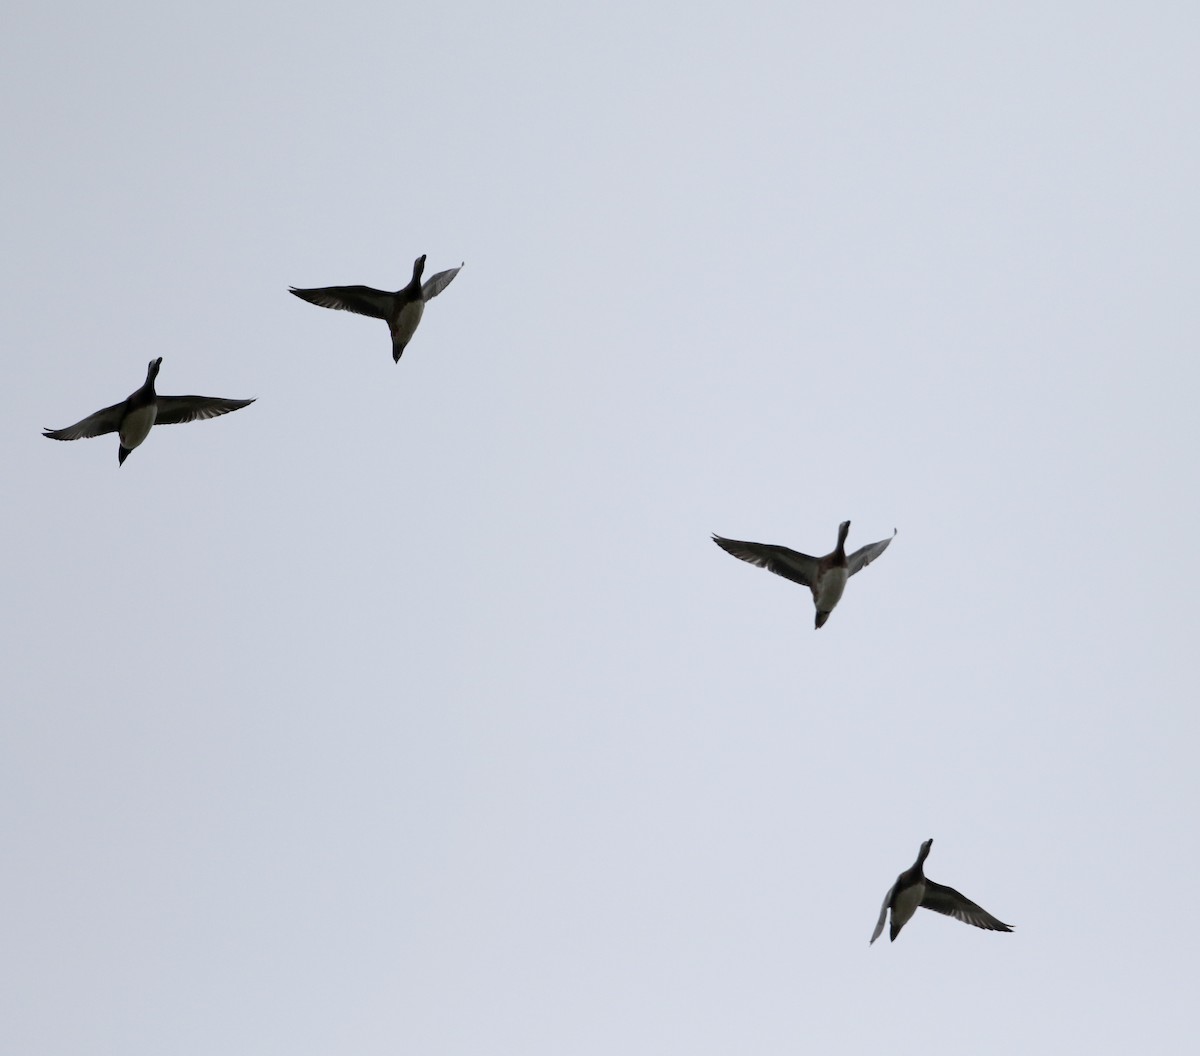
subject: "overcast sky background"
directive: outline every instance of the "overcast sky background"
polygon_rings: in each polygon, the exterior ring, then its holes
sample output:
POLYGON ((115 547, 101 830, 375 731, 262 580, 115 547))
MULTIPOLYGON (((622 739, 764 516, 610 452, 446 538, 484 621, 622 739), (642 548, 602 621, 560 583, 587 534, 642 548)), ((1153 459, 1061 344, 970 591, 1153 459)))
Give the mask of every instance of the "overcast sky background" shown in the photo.
POLYGON ((1195 1038, 1196 968, 1187 929, 1200 860, 1196 821, 1197 276, 1200 271, 1200 12, 1191 4, 645 4, 516 4, 13 6, 0 39, 3 164, 4 677, 0 761, 0 1049, 34 1054, 571 1054, 1168 1052, 1195 1038), (118 469, 116 437, 52 444, 39 436, 127 396, 161 355, 160 393, 259 398, 252 407, 216 421, 159 429, 118 469), (848 517, 851 548, 900 532, 817 633, 809 592, 722 554, 710 532, 825 554, 848 517), (422 252, 431 272, 466 263, 394 366, 384 323, 300 303, 287 285, 403 285, 422 252), (867 944, 883 894, 930 836, 929 872, 1017 928, 995 935, 922 911, 895 943, 867 944))

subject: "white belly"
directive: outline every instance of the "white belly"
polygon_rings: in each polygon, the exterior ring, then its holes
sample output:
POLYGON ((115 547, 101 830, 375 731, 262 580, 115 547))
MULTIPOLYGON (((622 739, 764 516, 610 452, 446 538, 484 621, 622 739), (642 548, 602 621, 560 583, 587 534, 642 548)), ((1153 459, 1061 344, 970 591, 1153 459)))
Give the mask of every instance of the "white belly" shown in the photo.
POLYGON ((140 408, 127 415, 122 423, 119 433, 121 445, 129 450, 135 448, 143 442, 155 423, 157 410, 156 405, 152 404, 146 407, 140 408))
POLYGON ((392 329, 393 339, 401 343, 407 343, 412 337, 423 315, 424 301, 415 301, 405 305, 401 310, 392 329))
POLYGON ((922 901, 925 891, 924 882, 900 892, 894 900, 892 911, 892 928, 895 932, 904 925, 912 917, 922 901))
POLYGON ((821 578, 815 596, 816 609, 827 612, 834 608, 844 592, 848 577, 847 570, 843 567, 829 569, 821 578))

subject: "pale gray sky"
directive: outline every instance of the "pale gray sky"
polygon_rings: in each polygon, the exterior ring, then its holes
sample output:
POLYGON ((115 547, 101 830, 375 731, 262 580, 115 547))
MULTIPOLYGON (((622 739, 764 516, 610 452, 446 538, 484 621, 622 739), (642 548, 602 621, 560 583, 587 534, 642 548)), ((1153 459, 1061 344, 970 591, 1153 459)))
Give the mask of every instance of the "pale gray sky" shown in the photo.
POLYGON ((1185 930, 1197 871, 1196 558, 1186 545, 1196 526, 1200 14, 1192 5, 1088 4, 606 4, 547 4, 245 4, 13 7, 0 42, 4 143, 2 237, 6 487, 3 718, 0 734, 0 1049, 40 1054, 571 1054, 1174 1052, 1192 1043, 1197 978, 1185 930), (119 470, 115 438, 51 444, 38 435, 125 397, 161 355, 160 392, 259 398, 255 406, 215 421, 156 430, 119 470), (710 532, 824 553, 847 517, 853 547, 901 530, 817 633, 808 592, 723 555, 710 532), (286 287, 362 283, 396 290, 423 252, 432 272, 466 262, 396 366, 383 323, 301 304, 286 287), (884 892, 930 836, 929 871, 1017 928, 993 935, 923 911, 895 944, 866 945, 884 892))

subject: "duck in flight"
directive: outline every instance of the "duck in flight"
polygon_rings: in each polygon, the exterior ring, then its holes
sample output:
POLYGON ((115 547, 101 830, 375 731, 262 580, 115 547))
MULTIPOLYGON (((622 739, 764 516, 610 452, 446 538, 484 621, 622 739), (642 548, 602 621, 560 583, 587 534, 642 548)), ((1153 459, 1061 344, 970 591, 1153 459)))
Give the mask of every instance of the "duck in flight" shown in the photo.
POLYGON ((893 942, 919 906, 930 909, 983 929, 1010 933, 1013 927, 1002 922, 954 889, 936 883, 926 878, 923 871, 923 863, 929 854, 933 840, 928 838, 921 846, 917 860, 912 867, 901 873, 884 898, 877 924, 870 940, 871 945, 882 935, 889 908, 891 912, 890 938, 893 942))
POLYGON ((779 545, 740 541, 713 535, 714 542, 731 555, 810 588, 816 610, 815 627, 819 629, 824 625, 843 594, 848 579, 881 555, 895 536, 865 546, 849 555, 844 550, 851 521, 840 523, 836 548, 824 557, 816 558, 779 545))
POLYGON ((149 362, 145 383, 122 402, 97 411, 71 426, 60 429, 45 429, 43 435, 56 440, 72 440, 95 437, 115 432, 119 434, 119 465, 123 463, 133 449, 143 442, 154 425, 176 424, 213 418, 247 406, 256 401, 190 395, 184 396, 161 396, 155 392, 155 380, 161 367, 162 356, 149 362))
POLYGON ((290 293, 312 304, 331 309, 344 310, 387 321, 391 333, 393 359, 397 363, 415 332, 423 314, 425 303, 443 291, 455 277, 464 265, 437 273, 422 284, 421 280, 426 260, 424 253, 414 261, 412 279, 408 285, 393 293, 362 286, 341 286, 305 289, 290 287, 290 293))

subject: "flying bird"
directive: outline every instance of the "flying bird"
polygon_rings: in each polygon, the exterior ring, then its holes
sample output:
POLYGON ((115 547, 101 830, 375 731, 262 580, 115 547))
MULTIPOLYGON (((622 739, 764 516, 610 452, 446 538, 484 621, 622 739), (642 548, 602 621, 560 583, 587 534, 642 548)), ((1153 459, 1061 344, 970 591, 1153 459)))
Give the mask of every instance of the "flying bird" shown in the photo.
POLYGON ((714 542, 733 556, 810 588, 816 610, 815 627, 821 629, 842 596, 848 579, 881 555, 895 536, 867 545, 847 556, 845 544, 851 521, 840 523, 836 548, 824 557, 817 558, 777 545, 734 540, 713 535, 714 542))
POLYGON ((393 293, 358 285, 307 289, 289 288, 292 294, 312 304, 331 309, 343 310, 387 321, 391 333, 393 359, 397 363, 414 334, 423 314, 425 303, 443 291, 461 270, 462 266, 437 273, 422 284, 421 280, 426 260, 424 253, 414 261, 412 279, 408 285, 393 293))
POLYGON ((95 437, 115 432, 119 434, 119 465, 123 463, 133 449, 143 442, 154 425, 176 424, 213 418, 247 406, 256 401, 190 395, 184 396, 162 396, 155 393, 155 381, 162 363, 162 356, 149 362, 145 383, 122 402, 93 413, 71 426, 61 429, 45 429, 43 435, 56 440, 72 440, 95 437))
POLYGON ((954 889, 936 883, 926 878, 923 871, 923 863, 929 854, 933 840, 928 838, 921 846, 917 860, 911 868, 901 873, 883 900, 879 918, 871 938, 871 945, 882 933, 889 908, 891 912, 890 938, 893 942, 919 906, 930 909, 983 929, 1010 933, 1013 927, 1002 922, 954 889))

